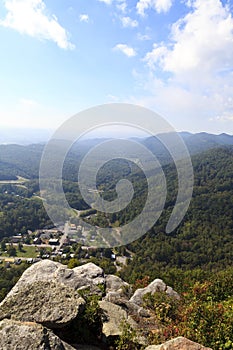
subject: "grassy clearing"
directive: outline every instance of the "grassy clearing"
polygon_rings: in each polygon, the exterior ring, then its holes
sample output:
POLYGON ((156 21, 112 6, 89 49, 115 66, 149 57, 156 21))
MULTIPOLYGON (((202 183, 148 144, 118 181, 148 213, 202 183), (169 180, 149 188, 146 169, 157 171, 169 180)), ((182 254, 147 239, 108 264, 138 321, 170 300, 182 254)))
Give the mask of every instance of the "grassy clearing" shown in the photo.
MULTIPOLYGON (((39 248, 38 248, 34 246, 23 246, 22 251, 19 251, 18 247, 14 245, 14 246, 16 249, 17 253, 16 257, 25 258, 36 258, 39 253, 39 248)), ((3 257, 9 257, 8 253, 2 252, 0 252, 0 255, 3 257)), ((50 251, 50 253, 52 249, 50 247, 46 247, 46 251, 50 251)))
POLYGON ((22 184, 30 180, 23 177, 19 176, 16 177, 19 179, 15 180, 2 180, 1 179, 0 184, 13 184, 17 185, 22 184))

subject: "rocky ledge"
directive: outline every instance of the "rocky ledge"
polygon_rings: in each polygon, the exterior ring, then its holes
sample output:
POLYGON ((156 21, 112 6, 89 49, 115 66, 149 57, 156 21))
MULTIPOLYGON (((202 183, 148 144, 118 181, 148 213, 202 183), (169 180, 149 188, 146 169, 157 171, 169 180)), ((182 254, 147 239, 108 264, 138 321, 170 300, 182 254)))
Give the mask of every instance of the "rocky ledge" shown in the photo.
MULTIPOLYGON (((137 343, 142 349, 151 350, 170 350, 174 349, 181 350, 185 349, 196 350, 210 350, 185 338, 179 337, 160 345, 148 345, 146 337, 140 335, 139 329, 154 327, 156 330, 156 321, 149 311, 144 308, 144 295, 159 292, 166 293, 169 297, 178 299, 179 295, 170 287, 165 284, 161 279, 156 279, 145 288, 138 289, 132 294, 130 285, 115 275, 105 275, 103 270, 94 264, 90 263, 71 269, 59 263, 48 260, 44 260, 33 265, 26 270, 13 288, 0 305, 0 349, 9 350, 67 350, 76 349, 83 350, 116 349, 115 342, 122 333, 125 324, 135 331, 137 343)), ((132 350, 139 348, 134 346, 132 342, 132 350)))

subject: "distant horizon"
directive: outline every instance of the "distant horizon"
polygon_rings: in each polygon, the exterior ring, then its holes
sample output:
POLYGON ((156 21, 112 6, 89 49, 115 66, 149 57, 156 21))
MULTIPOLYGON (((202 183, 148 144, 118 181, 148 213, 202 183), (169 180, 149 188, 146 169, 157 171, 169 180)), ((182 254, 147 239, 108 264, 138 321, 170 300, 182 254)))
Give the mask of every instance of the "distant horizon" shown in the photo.
MULTIPOLYGON (((23 146, 34 144, 46 144, 52 136, 55 130, 49 129, 45 129, 31 128, 29 127, 25 128, 9 127, 5 127, 0 129, 0 144, 3 145, 17 144, 18 145, 25 145, 23 146), (13 131, 15 133, 12 135, 13 131)), ((97 139, 114 138, 121 138, 125 139, 136 138, 142 139, 151 137, 157 135, 150 135, 146 133, 125 133, 121 134, 118 130, 118 133, 93 133, 93 132, 81 137, 79 141, 85 141, 97 139)), ((181 130, 176 133, 183 134, 188 134, 192 135, 203 134, 218 136, 222 135, 233 136, 232 134, 225 132, 216 133, 205 131, 194 132, 186 130, 181 130)))

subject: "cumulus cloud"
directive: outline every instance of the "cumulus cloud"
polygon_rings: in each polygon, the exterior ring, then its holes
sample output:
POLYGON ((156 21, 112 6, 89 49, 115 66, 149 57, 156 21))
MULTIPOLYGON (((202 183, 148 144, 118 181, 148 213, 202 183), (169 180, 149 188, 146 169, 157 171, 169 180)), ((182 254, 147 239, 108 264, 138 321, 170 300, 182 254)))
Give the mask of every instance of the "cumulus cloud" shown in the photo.
POLYGON ((133 20, 133 19, 127 16, 123 17, 121 17, 121 20, 123 27, 129 27, 134 28, 138 26, 138 22, 137 20, 133 20))
POLYGON ((112 49, 115 51, 119 51, 126 55, 127 57, 131 57, 136 56, 136 52, 135 49, 125 44, 118 44, 112 49))
POLYGON ((88 23, 89 22, 89 18, 88 14, 80 14, 79 18, 80 20, 80 22, 84 22, 88 23))
POLYGON ((32 37, 36 37, 36 38, 54 41, 60 48, 65 49, 73 49, 74 45, 69 42, 68 35, 67 31, 59 24, 58 20, 55 15, 49 16, 47 12, 45 3, 41 0, 4 0, 4 4, 7 11, 6 18, 0 21, 0 25, 6 27, 14 29, 22 34, 26 34, 32 37))
POLYGON ((233 57, 233 19, 228 7, 223 5, 220 0, 197 0, 192 3, 192 11, 175 23, 173 24, 171 34, 171 42, 167 44, 154 44, 153 50, 146 55, 145 60, 149 66, 154 68, 158 65, 165 71, 177 74, 188 72, 200 71, 202 75, 205 72, 217 72, 226 70, 232 67, 233 57))
POLYGON ((165 13, 169 11, 172 5, 172 0, 139 0, 136 6, 138 14, 142 16, 145 16, 145 11, 149 9, 153 9, 154 10, 158 13, 164 12, 165 13))
POLYGON ((154 43, 152 50, 145 55, 144 61, 149 69, 147 79, 143 86, 149 97, 143 100, 149 106, 154 108, 158 106, 162 114, 182 119, 183 129, 188 127, 191 119, 193 125, 205 125, 207 131, 212 120, 217 123, 230 121, 233 113, 233 18, 229 7, 218 0, 193 0, 188 3, 189 12, 172 25, 168 41, 160 43, 154 43))

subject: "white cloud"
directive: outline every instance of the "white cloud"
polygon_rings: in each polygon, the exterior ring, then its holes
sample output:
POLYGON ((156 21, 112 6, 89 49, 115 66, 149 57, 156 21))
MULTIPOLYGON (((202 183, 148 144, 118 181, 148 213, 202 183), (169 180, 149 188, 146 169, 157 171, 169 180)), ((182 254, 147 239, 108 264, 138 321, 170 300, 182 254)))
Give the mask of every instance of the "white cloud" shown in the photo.
MULTIPOLYGON (((216 116, 228 116, 233 114, 229 104, 227 104, 227 96, 233 93, 233 85, 225 95, 225 93, 221 93, 220 88, 212 94, 204 94, 202 91, 187 89, 176 81, 175 80, 165 81, 156 77, 150 73, 146 76, 139 76, 135 77, 138 87, 143 86, 143 94, 135 96, 128 102, 142 105, 155 111, 166 118, 177 130, 186 130, 192 132, 206 131, 211 132, 224 132, 224 127, 226 133, 226 123, 223 123, 222 120, 216 118, 216 116), (216 121, 210 123, 210 119, 216 121)), ((233 134, 233 125, 231 124, 227 131, 233 134)))
POLYGON ((102 2, 108 5, 111 5, 112 4, 112 0, 99 0, 97 1, 102 2))
POLYGON ((165 13, 169 11, 172 5, 172 0, 139 0, 136 6, 138 14, 142 16, 145 16, 145 11, 149 9, 153 9, 158 13, 165 12, 165 13))
POLYGON ((115 4, 116 8, 124 14, 127 12, 127 1, 125 0, 99 0, 97 1, 102 2, 106 4, 106 5, 110 5, 115 4))
MULTIPOLYGON (((173 120, 178 121, 178 128, 190 130, 191 124, 193 131, 199 131, 194 128, 210 131, 223 130, 223 125, 230 127, 229 132, 233 132, 232 118, 233 113, 233 18, 229 7, 224 5, 220 0, 194 0, 189 2, 189 12, 172 25, 170 34, 168 36, 168 41, 160 43, 154 43, 152 50, 145 55, 144 60, 149 70, 144 79, 144 88, 148 96, 143 96, 140 102, 154 109, 173 120)), ((136 100, 140 101, 137 96, 136 100)))
POLYGON ((80 20, 80 22, 84 22, 88 23, 89 22, 89 18, 88 14, 80 14, 79 18, 80 20))
POLYGON ((150 67, 158 65, 165 71, 177 74, 181 74, 193 72, 210 73, 222 71, 232 68, 233 56, 233 19, 227 7, 224 7, 220 0, 195 0, 192 5, 192 11, 188 13, 185 17, 173 24, 172 28, 171 37, 172 41, 168 45, 163 44, 159 45, 155 43, 153 50, 146 55, 145 60, 150 67))
POLYGON ((127 5, 126 1, 122 0, 124 1, 120 1, 120 3, 116 4, 117 9, 120 10, 124 15, 127 11, 127 5))
POLYGON ((141 41, 144 41, 151 40, 151 39, 150 35, 146 34, 138 33, 137 35, 137 39, 141 41))
POLYGON ((137 20, 133 20, 133 19, 127 16, 123 17, 121 17, 121 20, 123 27, 129 27, 134 28, 138 26, 138 22, 137 20))
POLYGON ((73 49, 74 45, 69 42, 68 38, 68 34, 66 30, 59 24, 58 19, 54 16, 56 15, 48 16, 45 3, 41 0, 5 0, 4 3, 7 13, 5 19, 0 20, 0 25, 6 27, 14 29, 22 34, 26 34, 30 36, 42 39, 54 41, 60 48, 65 49, 73 49))
POLYGON ((131 47, 125 44, 118 44, 112 49, 115 51, 119 51, 126 55, 127 57, 131 57, 136 56, 136 51, 131 47))
POLYGON ((153 45, 153 49, 150 53, 149 51, 144 58, 144 61, 147 63, 148 67, 152 70, 156 69, 156 65, 159 63, 160 67, 162 65, 162 61, 166 55, 168 51, 167 47, 163 45, 160 45, 160 46, 155 43, 153 45))

